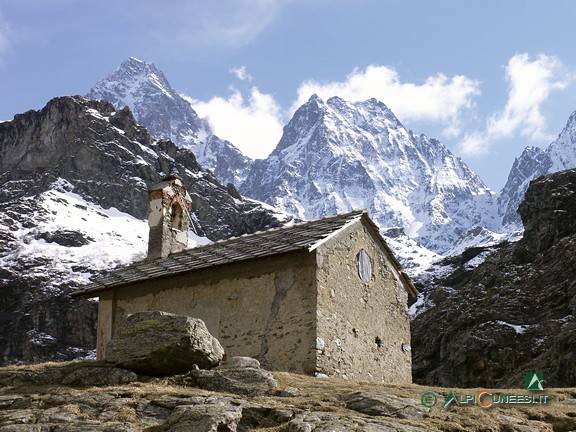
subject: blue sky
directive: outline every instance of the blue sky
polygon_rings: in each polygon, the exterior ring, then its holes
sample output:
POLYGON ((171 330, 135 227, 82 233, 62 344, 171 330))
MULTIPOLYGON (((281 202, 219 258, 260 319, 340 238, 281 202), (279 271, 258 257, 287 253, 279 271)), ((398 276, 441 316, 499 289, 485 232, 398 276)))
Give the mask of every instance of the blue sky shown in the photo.
POLYGON ((174 88, 189 98, 201 116, 208 116, 217 134, 233 142, 253 157, 263 157, 273 149, 293 111, 314 92, 326 99, 334 94, 353 101, 375 97, 388 105, 406 127, 438 139, 459 156, 494 190, 502 188, 513 161, 527 145, 546 147, 561 131, 571 113, 576 110, 576 51, 573 47, 575 32, 576 2, 565 0, 434 1, 342 0, 174 0, 167 2, 136 0, 86 2, 82 0, 0 0, 0 119, 9 120, 17 113, 42 108, 51 97, 85 93, 130 55, 155 64, 163 71, 174 88))

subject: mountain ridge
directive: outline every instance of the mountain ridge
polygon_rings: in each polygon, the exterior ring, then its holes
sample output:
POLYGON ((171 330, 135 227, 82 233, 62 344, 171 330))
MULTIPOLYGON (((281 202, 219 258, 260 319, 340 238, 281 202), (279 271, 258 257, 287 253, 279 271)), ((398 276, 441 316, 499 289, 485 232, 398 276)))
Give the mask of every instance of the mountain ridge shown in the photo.
POLYGON ((459 158, 455 158, 440 142, 408 131, 383 102, 372 99, 361 102, 348 102, 338 97, 332 97, 325 102, 315 95, 294 114, 276 148, 267 159, 255 161, 246 180, 239 189, 242 193, 268 203, 305 220, 362 207, 367 208, 375 221, 384 229, 401 227, 408 236, 434 252, 445 253, 460 236, 477 225, 490 229, 496 228, 493 210, 494 193, 459 158), (434 233, 438 228, 450 224, 450 230, 434 233))

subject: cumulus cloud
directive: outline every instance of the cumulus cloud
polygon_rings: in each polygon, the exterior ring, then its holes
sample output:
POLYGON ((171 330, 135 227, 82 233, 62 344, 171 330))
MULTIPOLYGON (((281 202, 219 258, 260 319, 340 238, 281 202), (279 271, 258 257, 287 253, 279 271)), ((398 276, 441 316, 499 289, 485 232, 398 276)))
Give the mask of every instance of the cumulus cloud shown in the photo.
POLYGON ((375 97, 386 104, 401 121, 429 121, 436 122, 442 125, 445 136, 454 136, 460 133, 462 116, 464 112, 474 106, 474 97, 480 94, 478 82, 462 75, 450 77, 440 73, 429 77, 421 84, 402 82, 397 71, 390 67, 379 65, 370 65, 364 70, 356 69, 349 74, 344 81, 322 83, 312 80, 307 81, 301 84, 298 90, 298 96, 292 108, 294 110, 308 99, 314 93, 324 99, 334 96, 338 96, 351 101, 360 101, 375 97))
MULTIPOLYGON (((460 122, 464 111, 473 107, 473 99, 479 92, 477 82, 460 75, 449 78, 441 73, 430 77, 420 84, 402 82, 397 72, 392 68, 372 65, 363 70, 355 69, 342 81, 338 82, 321 83, 311 80, 302 83, 297 90, 296 99, 288 111, 284 111, 272 95, 263 93, 256 87, 252 87, 249 97, 245 98, 239 89, 232 87, 230 97, 215 97, 207 101, 191 100, 192 106, 202 116, 207 118, 213 129, 215 134, 234 143, 247 155, 254 158, 262 158, 268 155, 280 139, 285 120, 314 93, 325 99, 336 95, 351 101, 361 101, 374 97, 386 103, 401 120, 422 120, 440 124, 446 135, 454 135, 460 133, 460 122)), ((239 80, 251 80, 245 66, 229 69, 239 80)))
POLYGON ((507 102, 503 110, 492 115, 487 119, 485 130, 481 132, 477 131, 466 135, 460 146, 461 152, 466 155, 479 155, 487 152, 492 144, 497 140, 511 137, 517 134, 537 142, 544 142, 553 140, 553 135, 547 132, 547 126, 546 119, 541 110, 542 104, 546 101, 553 90, 566 88, 573 79, 565 70, 564 66, 557 57, 540 54, 533 61, 527 53, 521 53, 514 56, 510 59, 506 68, 506 78, 509 89, 507 102))
POLYGON ((252 80, 252 76, 247 72, 247 70, 246 66, 241 66, 239 67, 234 67, 229 70, 229 72, 235 75, 239 80, 244 81, 250 81, 252 80))
MULTIPOLYGON (((420 121, 440 126, 445 137, 461 137, 465 117, 475 116, 475 99, 480 93, 479 82, 462 75, 450 77, 440 73, 429 77, 420 83, 402 81, 397 71, 387 66, 371 65, 364 69, 355 69, 341 81, 323 82, 312 80, 305 81, 298 87, 295 101, 287 111, 283 110, 273 96, 262 92, 256 87, 252 87, 248 96, 244 96, 240 90, 232 88, 229 97, 215 97, 208 101, 193 101, 193 106, 200 115, 207 117, 217 135, 234 143, 246 154, 254 158, 266 157, 278 142, 286 119, 314 93, 325 99, 336 95, 351 101, 360 101, 375 97, 388 105, 401 121, 410 122, 420 121)), ((489 151, 492 144, 498 140, 518 135, 537 141, 553 139, 547 132, 547 124, 541 108, 553 90, 565 88, 574 78, 566 72, 559 59, 552 56, 540 55, 533 59, 527 54, 517 54, 510 59, 506 68, 506 77, 509 87, 508 99, 503 109, 487 118, 484 128, 465 134, 459 146, 460 153, 469 156, 480 155, 489 151)), ((229 69, 238 79, 246 81, 251 80, 245 66, 229 69)))
POLYGON ((254 158, 265 158, 273 149, 282 135, 283 123, 281 117, 281 110, 279 105, 272 95, 260 92, 258 88, 252 87, 249 97, 245 98, 239 90, 231 87, 232 93, 227 98, 215 97, 206 102, 202 101, 191 101, 193 107, 199 115, 207 119, 215 134, 221 138, 229 140, 248 156, 254 158))

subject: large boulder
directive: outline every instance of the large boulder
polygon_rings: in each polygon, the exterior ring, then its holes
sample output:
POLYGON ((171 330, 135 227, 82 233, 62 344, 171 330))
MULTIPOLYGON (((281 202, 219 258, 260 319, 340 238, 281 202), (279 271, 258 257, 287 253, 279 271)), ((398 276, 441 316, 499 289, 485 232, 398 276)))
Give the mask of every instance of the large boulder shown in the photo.
POLYGON ((156 376, 166 376, 187 373, 196 365, 200 368, 210 368, 219 364, 223 357, 224 351, 218 340, 211 335, 202 320, 180 315, 157 311, 146 311, 130 315, 118 329, 106 349, 106 360, 141 374, 156 376))

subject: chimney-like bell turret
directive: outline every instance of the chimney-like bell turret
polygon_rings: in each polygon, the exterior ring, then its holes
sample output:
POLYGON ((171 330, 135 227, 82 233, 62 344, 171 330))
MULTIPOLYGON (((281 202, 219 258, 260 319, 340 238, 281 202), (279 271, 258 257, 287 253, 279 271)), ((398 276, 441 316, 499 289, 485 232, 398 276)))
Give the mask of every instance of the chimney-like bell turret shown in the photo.
POLYGON ((192 205, 192 201, 182 181, 177 177, 170 175, 163 178, 149 190, 149 238, 147 259, 164 258, 171 254, 187 248, 189 224, 190 220, 189 213, 192 205))

